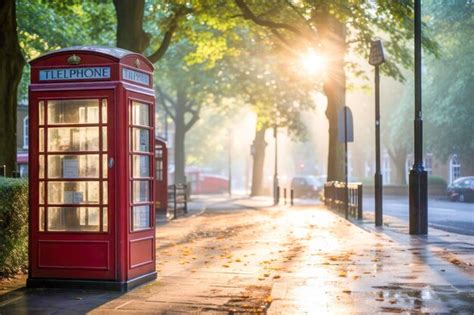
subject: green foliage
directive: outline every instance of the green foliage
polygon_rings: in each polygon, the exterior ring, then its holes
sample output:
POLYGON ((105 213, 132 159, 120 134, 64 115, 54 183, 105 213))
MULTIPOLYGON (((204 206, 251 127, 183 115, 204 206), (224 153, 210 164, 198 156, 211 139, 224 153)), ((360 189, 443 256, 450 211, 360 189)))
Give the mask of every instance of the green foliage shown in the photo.
POLYGON ((0 278, 11 276, 18 272, 26 270, 28 262, 28 189, 27 181, 23 179, 16 179, 0 177, 0 278))
MULTIPOLYGON (((56 1, 34 0, 17 0, 17 14, 18 34, 23 54, 28 61, 37 57, 44 53, 61 48, 76 45, 100 45, 113 46, 115 38, 115 12, 111 2, 90 0, 86 1, 56 1)), ((28 65, 24 69, 19 89, 19 96, 20 100, 27 98, 30 70, 28 65)))
MULTIPOLYGON (((474 26, 474 6, 461 1, 448 5, 444 5, 434 2, 424 7, 424 18, 427 22, 429 28, 436 33, 434 39, 438 41, 440 46, 440 58, 425 56, 424 61, 423 84, 423 104, 426 151, 434 153, 436 158, 446 161, 450 154, 459 154, 463 156, 472 156, 474 152, 474 126, 473 122, 474 112, 474 82, 472 78, 472 69, 474 69, 474 43, 471 39, 474 26)), ((401 150, 412 152, 413 135, 412 131, 414 90, 412 78, 406 83, 404 93, 389 122, 389 142, 394 151, 401 150)))
POLYGON ((445 187, 447 186, 447 182, 446 181, 443 177, 439 176, 428 176, 428 185, 431 186, 441 186, 445 187))

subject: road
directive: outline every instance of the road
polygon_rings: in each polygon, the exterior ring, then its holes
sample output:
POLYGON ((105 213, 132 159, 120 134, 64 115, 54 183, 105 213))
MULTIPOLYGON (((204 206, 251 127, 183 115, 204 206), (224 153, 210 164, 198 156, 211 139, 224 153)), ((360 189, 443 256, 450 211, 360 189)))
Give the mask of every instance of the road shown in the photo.
MULTIPOLYGON (((474 235, 474 203, 468 203, 452 202, 445 200, 430 198, 428 201, 428 215, 429 225, 432 227, 455 233, 467 235, 474 235)), ((383 207, 384 215, 393 216, 408 221, 409 215, 408 196, 384 196, 383 207)), ((374 212, 374 200, 372 196, 366 196, 363 201, 364 203, 364 211, 370 212, 374 212)))

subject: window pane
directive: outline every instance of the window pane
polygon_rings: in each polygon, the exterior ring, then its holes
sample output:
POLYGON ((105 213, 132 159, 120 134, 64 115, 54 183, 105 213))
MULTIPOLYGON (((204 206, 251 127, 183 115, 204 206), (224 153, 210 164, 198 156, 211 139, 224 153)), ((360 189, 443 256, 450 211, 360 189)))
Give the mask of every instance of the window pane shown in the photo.
POLYGON ((108 184, 105 180, 103 183, 102 181, 103 193, 103 204, 107 204, 108 202, 108 184))
POLYGON ((39 152, 44 152, 44 128, 39 128, 39 152))
POLYGON ((99 155, 48 155, 48 178, 99 178, 99 155))
POLYGON ((102 211, 103 211, 102 216, 103 214, 103 219, 102 217, 103 223, 103 231, 106 232, 108 231, 108 208, 106 207, 104 207, 102 211))
POLYGON ((107 123, 107 100, 105 99, 103 100, 102 101, 102 123, 107 123))
POLYGON ((71 207, 48 207, 48 231, 82 231, 89 232, 99 231, 99 207, 85 207, 81 208, 71 207))
POLYGON ((106 155, 102 155, 102 176, 103 178, 107 178, 108 176, 108 156, 106 155))
POLYGON ((48 182, 48 204, 99 204, 99 181, 90 181, 88 182, 48 182))
POLYGON ((44 182, 40 181, 42 182, 39 182, 39 204, 44 204, 44 198, 45 194, 44 185, 45 187, 44 182))
POLYGON ((150 156, 138 155, 133 155, 133 161, 132 166, 133 170, 132 173, 132 177, 136 178, 139 177, 150 177, 150 156))
POLYGON ((58 100, 56 101, 48 101, 48 124, 57 124, 84 123, 99 123, 99 100, 58 100))
POLYGON ((45 223, 45 211, 44 207, 39 207, 39 231, 44 231, 45 223))
POLYGON ((39 104, 39 118, 38 120, 40 125, 43 125, 44 123, 44 101, 40 101, 39 104))
POLYGON ((107 127, 102 127, 102 149, 103 151, 107 151, 108 146, 107 139, 107 127))
POLYGON ((137 128, 133 128, 132 131, 132 151, 139 152, 150 152, 149 130, 145 129, 137 128))
POLYGON ((132 124, 135 125, 149 126, 149 105, 147 104, 142 103, 134 101, 132 101, 132 124))
POLYGON ((150 182, 148 181, 133 181, 132 184, 132 199, 133 203, 146 202, 150 200, 150 182))
POLYGON ((137 230, 146 229, 150 227, 150 206, 148 205, 144 205, 140 206, 135 206, 132 208, 133 214, 132 212, 133 218, 133 230, 137 230))
POLYGON ((44 155, 39 155, 39 178, 42 179, 44 178, 44 155))
POLYGON ((73 128, 48 128, 48 151, 58 151, 62 152, 73 151, 99 151, 99 143, 98 139, 99 135, 99 127, 75 127, 73 128))

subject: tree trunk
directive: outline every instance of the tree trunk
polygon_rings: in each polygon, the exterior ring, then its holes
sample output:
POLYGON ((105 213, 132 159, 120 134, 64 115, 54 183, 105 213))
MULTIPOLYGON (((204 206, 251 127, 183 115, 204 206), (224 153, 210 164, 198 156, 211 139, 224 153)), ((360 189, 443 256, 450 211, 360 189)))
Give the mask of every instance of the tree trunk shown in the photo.
POLYGON ((185 118, 186 110, 185 105, 186 107, 187 100, 185 88, 181 86, 178 86, 177 91, 175 114, 175 172, 174 177, 175 183, 185 183, 186 180, 185 175, 185 146, 186 124, 185 118))
POLYGON ((328 103, 326 111, 326 116, 329 122, 329 141, 328 160, 327 181, 337 180, 340 181, 344 180, 344 145, 338 141, 338 112, 345 106, 346 86, 346 77, 344 67, 344 59, 346 51, 346 28, 344 23, 342 23, 329 13, 329 8, 322 7, 319 11, 313 13, 313 18, 318 28, 318 32, 321 36, 322 52, 325 55, 328 62, 328 73, 323 87, 328 103))
POLYGON ((407 151, 403 149, 399 148, 395 149, 397 150, 392 150, 388 149, 388 153, 393 162, 394 168, 394 183, 397 185, 403 185, 407 184, 406 181, 406 161, 407 151))
POLYGON ((25 62, 20 49, 17 33, 16 12, 15 0, 4 0, 0 2, 0 165, 6 165, 7 169, 7 174, 10 175, 12 171, 16 170, 16 130, 17 90, 22 74, 22 70, 24 66, 25 62))
POLYGON ((258 196, 264 194, 263 184, 264 170, 265 152, 266 146, 265 138, 266 128, 262 127, 259 131, 258 127, 257 129, 253 145, 254 145, 253 159, 252 180, 251 192, 251 196, 258 196))
POLYGON ((150 37, 143 29, 143 21, 145 0, 113 0, 116 11, 117 21, 117 47, 118 47, 142 54, 149 45, 150 41, 150 37))

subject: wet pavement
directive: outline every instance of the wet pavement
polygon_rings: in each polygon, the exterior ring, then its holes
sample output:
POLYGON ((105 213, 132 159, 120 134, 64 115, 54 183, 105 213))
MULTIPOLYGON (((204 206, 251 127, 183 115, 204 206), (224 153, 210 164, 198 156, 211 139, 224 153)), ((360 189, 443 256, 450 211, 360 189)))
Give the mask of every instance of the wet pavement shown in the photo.
MULTIPOLYGON (((103 291, 33 289, 18 288, 0 296, 0 314, 102 314, 257 313, 282 314, 325 314, 410 313, 459 313, 474 314, 474 276, 460 264, 454 263, 452 257, 444 251, 445 240, 438 235, 423 237, 410 237, 398 228, 379 230, 360 223, 353 224, 321 206, 269 207, 265 200, 236 199, 229 203, 224 200, 201 206, 208 211, 195 211, 193 215, 157 226, 157 281, 123 294, 103 291)), ((462 246, 472 249, 471 238, 462 246)))

